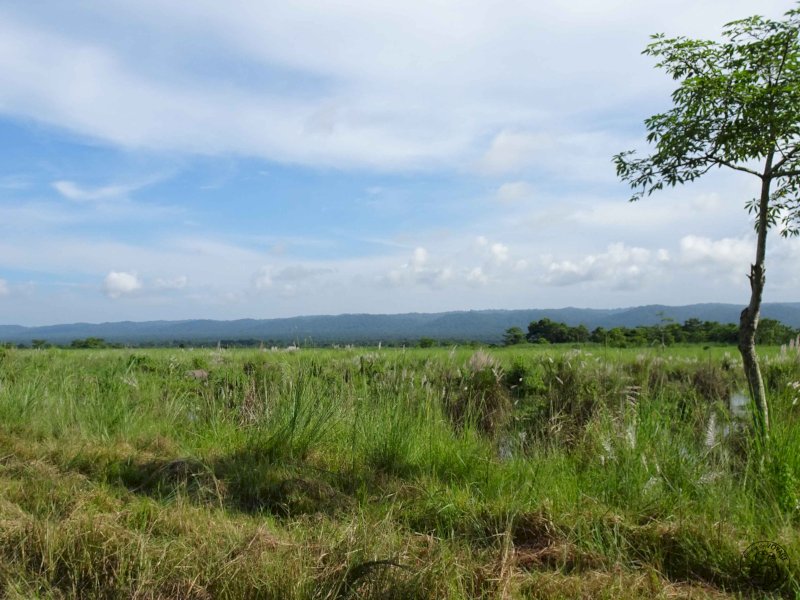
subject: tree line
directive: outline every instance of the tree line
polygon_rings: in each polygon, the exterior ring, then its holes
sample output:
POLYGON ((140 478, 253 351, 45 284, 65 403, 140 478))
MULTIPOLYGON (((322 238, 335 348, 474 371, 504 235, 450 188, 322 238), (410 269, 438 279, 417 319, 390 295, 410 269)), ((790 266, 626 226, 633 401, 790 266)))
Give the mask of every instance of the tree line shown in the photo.
MULTIPOLYGON (((737 324, 702 321, 695 318, 687 319, 684 323, 670 322, 648 326, 603 328, 599 326, 591 331, 584 325, 572 326, 545 318, 538 321, 532 321, 528 326, 527 333, 519 327, 512 327, 506 330, 503 337, 503 343, 507 346, 525 343, 595 343, 613 347, 630 347, 656 345, 691 344, 719 344, 734 345, 738 342, 739 329, 737 324)), ((766 345, 778 345, 786 343, 797 336, 800 331, 773 319, 760 319, 756 335, 756 343, 766 345)))

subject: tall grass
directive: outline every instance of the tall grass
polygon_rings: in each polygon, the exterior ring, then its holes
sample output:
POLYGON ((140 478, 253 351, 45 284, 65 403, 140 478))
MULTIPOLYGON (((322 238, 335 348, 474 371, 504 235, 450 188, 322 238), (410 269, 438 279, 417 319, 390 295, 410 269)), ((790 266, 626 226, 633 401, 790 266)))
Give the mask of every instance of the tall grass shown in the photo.
POLYGON ((663 351, 531 348, 523 350, 321 350, 290 353, 216 350, 3 351, 0 357, 0 591, 5 597, 383 598, 760 597, 741 569, 742 550, 762 538, 779 542, 790 553, 782 588, 771 592, 788 598, 800 593, 800 367, 796 357, 769 351, 763 358, 775 426, 767 448, 753 447, 749 421, 730 409, 729 397, 744 385, 735 359, 723 349, 663 351), (201 368, 208 377, 187 374, 201 368))

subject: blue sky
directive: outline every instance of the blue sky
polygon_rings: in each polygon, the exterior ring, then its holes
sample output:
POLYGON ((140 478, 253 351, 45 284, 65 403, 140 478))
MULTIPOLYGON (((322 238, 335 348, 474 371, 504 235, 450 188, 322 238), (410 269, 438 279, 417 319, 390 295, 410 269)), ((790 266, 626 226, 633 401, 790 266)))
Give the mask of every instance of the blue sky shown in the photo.
MULTIPOLYGON (((32 325, 79 321, 268 317, 351 312, 393 312, 566 306, 609 307, 649 303, 744 302, 749 297, 745 275, 754 248, 751 224, 743 208, 757 185, 743 174, 713 173, 702 181, 629 205, 627 188, 616 180, 610 156, 624 149, 642 147, 644 117, 668 107, 672 83, 641 52, 653 32, 714 38, 725 22, 757 13, 778 17, 794 5, 784 0, 476 1, 472 0, 312 2, 197 1, 33 2, 11 0, 0 5, 0 322, 32 325)), ((769 243, 766 301, 800 301, 799 243, 772 236, 769 243)))

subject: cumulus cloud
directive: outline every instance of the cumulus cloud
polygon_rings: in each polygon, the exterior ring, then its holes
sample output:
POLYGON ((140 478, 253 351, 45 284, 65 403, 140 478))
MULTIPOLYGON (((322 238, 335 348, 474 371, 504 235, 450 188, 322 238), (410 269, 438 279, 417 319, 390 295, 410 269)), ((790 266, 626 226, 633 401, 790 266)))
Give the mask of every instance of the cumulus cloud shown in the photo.
POLYGON ((387 275, 378 277, 378 281, 395 286, 414 284, 421 284, 438 289, 454 279, 455 272, 452 266, 448 265, 431 266, 429 251, 423 247, 416 247, 409 260, 398 268, 390 270, 387 275))
POLYGON ((629 247, 622 243, 608 245, 606 252, 587 255, 578 260, 547 261, 542 279, 547 284, 558 286, 566 286, 588 282, 598 282, 618 290, 638 289, 649 276, 656 274, 663 263, 669 261, 669 253, 665 250, 660 250, 654 254, 651 250, 639 247, 629 247))
POLYGON ((466 278, 467 282, 472 284, 483 285, 487 284, 489 280, 487 276, 483 271, 482 267, 476 267, 468 271, 466 278))
POLYGON ((137 275, 138 274, 119 271, 112 271, 105 277, 104 284, 104 289, 107 296, 113 299, 118 298, 122 296, 131 294, 143 288, 141 281, 137 275))
POLYGON ((417 247, 414 251, 411 260, 409 264, 411 268, 415 271, 419 272, 423 270, 427 262, 429 257, 428 252, 425 248, 421 247, 417 247))
POLYGON ((477 236, 472 243, 464 240, 449 247, 447 252, 440 256, 433 258, 426 247, 416 247, 408 260, 398 268, 390 269, 386 275, 378 277, 378 281, 394 286, 407 285, 423 285, 436 289, 449 287, 485 285, 489 283, 519 277, 519 272, 526 270, 529 266, 526 260, 513 257, 510 247, 504 243, 490 241, 486 236, 477 236))
POLYGON ((503 263, 509 260, 509 248, 507 245, 500 243, 494 243, 491 247, 491 254, 494 261, 498 263, 503 263))
MULTIPOLYGON (((509 265, 511 260, 511 249, 507 244, 500 242, 491 242, 487 237, 480 235, 475 240, 477 254, 477 258, 483 261, 482 271, 487 272, 494 272, 509 265)), ((524 259, 517 259, 512 267, 518 270, 523 269, 527 264, 524 259)))
POLYGON ((800 287, 800 275, 796 266, 800 263, 800 239, 796 238, 780 239, 780 240, 772 245, 772 251, 767 258, 768 279, 770 287, 788 290, 795 298, 800 287))
POLYGON ((726 238, 715 240, 702 236, 686 235, 680 241, 681 261, 686 264, 719 264, 733 267, 747 265, 754 252, 754 245, 752 241, 746 238, 726 238))
POLYGON ((754 256, 755 250, 754 242, 746 237, 740 238, 724 238, 716 240, 701 236, 689 235, 680 239, 680 263, 710 275, 728 279, 733 282, 742 281, 754 256))
POLYGON ((269 288, 273 285, 272 270, 270 267, 265 266, 260 268, 253 277, 253 287, 257 290, 264 290, 269 288))

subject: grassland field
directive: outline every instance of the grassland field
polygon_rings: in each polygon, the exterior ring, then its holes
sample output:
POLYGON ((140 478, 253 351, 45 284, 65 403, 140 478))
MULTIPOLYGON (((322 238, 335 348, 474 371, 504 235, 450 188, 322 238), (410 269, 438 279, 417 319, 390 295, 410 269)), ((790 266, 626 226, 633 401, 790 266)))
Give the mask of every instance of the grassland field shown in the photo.
POLYGON ((774 425, 766 445, 753 436, 747 406, 731 406, 730 398, 745 389, 741 362, 735 348, 616 349, 525 346, 500 349, 332 349, 285 351, 189 349, 149 350, 1 350, 0 355, 0 598, 389 599, 554 598, 800 598, 800 355, 775 348, 760 349, 774 425), (752 543, 764 540, 780 544, 788 557, 775 565, 774 583, 755 578, 742 555, 752 543))

